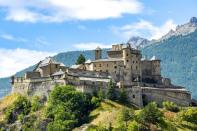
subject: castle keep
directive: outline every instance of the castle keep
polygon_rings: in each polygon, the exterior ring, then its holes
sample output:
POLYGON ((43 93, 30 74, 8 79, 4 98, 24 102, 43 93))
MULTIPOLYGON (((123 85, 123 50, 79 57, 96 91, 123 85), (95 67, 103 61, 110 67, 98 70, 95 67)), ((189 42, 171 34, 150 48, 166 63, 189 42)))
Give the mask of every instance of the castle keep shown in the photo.
POLYGON ((76 89, 83 92, 92 93, 100 88, 101 88, 105 91, 108 83, 109 83, 111 79, 116 86, 116 90, 118 91, 122 88, 125 88, 129 97, 129 101, 133 104, 137 106, 142 107, 149 102, 156 101, 159 105, 164 101, 170 101, 174 102, 179 105, 184 106, 189 106, 191 99, 191 94, 186 90, 182 87, 171 84, 170 79, 161 77, 160 61, 153 56, 150 60, 144 59, 142 57, 140 50, 134 49, 128 44, 120 44, 116 45, 112 45, 112 49, 107 52, 109 58, 103 59, 102 56, 102 51, 98 46, 95 50, 95 61, 88 60, 83 64, 78 65, 74 65, 70 67, 66 67, 64 64, 57 62, 50 57, 48 57, 44 60, 39 62, 32 72, 28 72, 22 77, 12 77, 13 92, 25 93, 29 95, 48 95, 48 94, 56 84, 65 85, 74 85, 76 89))

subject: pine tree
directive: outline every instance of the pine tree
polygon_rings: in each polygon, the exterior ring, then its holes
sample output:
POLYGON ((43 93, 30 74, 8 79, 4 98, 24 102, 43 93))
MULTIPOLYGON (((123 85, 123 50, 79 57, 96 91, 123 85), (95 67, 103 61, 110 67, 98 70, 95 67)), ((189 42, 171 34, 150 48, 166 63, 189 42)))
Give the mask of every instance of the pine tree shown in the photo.
POLYGON ((128 98, 127 93, 124 88, 122 88, 120 94, 119 101, 124 104, 128 103, 128 98))
POLYGON ((80 54, 80 55, 77 60, 76 64, 78 65, 79 64, 84 64, 86 60, 83 54, 80 54))
POLYGON ((124 123, 125 125, 126 128, 128 124, 128 121, 133 120, 135 116, 134 114, 134 110, 130 109, 124 107, 121 111, 119 115, 119 121, 124 123))
POLYGON ((102 101, 104 98, 105 100, 105 95, 103 90, 101 89, 103 88, 99 88, 98 95, 97 93, 98 98, 102 101))
POLYGON ((111 100, 115 100, 116 98, 116 94, 113 82, 112 81, 111 79, 110 82, 109 82, 107 87, 106 98, 111 100))

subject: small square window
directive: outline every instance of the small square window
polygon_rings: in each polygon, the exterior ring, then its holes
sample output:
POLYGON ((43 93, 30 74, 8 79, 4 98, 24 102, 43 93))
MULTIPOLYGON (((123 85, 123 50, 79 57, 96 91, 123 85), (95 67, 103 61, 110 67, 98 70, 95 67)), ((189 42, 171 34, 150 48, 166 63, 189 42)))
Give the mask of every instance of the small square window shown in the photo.
POLYGON ((118 66, 114 66, 115 70, 117 67, 118 66))

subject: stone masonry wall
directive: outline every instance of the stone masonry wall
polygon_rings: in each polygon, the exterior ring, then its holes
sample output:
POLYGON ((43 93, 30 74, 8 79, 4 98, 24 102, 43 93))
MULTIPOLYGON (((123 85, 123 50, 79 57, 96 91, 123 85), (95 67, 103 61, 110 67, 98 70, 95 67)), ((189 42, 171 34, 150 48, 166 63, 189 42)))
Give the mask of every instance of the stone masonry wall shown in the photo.
POLYGON ((146 88, 146 87, 142 89, 143 100, 147 102, 155 101, 155 102, 161 106, 163 101, 170 101, 175 103, 180 106, 189 106, 189 105, 191 101, 191 96, 187 91, 178 89, 169 89, 153 88, 146 88))

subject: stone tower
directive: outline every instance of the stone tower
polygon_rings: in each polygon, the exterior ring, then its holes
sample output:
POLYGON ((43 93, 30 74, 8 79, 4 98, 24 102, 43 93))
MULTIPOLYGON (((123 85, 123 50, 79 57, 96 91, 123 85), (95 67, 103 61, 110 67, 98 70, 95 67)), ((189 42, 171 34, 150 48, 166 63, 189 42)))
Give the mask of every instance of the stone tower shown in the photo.
POLYGON ((124 67, 125 72, 124 73, 124 81, 127 82, 123 84, 127 85, 131 85, 132 83, 132 72, 131 63, 132 57, 130 45, 126 44, 128 45, 124 45, 122 49, 123 53, 122 51, 123 55, 124 67))
POLYGON ((97 47, 95 50, 95 60, 101 59, 102 57, 102 51, 100 47, 97 47))

